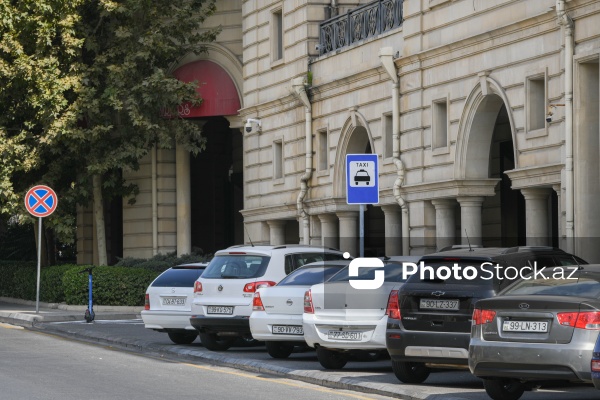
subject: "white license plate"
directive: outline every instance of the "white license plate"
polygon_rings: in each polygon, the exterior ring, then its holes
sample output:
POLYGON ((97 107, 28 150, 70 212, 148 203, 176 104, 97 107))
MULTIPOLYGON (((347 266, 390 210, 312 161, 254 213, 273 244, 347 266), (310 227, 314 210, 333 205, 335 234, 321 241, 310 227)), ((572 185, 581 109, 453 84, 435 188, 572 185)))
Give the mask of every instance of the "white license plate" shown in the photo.
POLYGON ((357 341, 361 340, 362 336, 362 332, 354 331, 339 331, 331 330, 329 331, 328 332, 328 339, 333 340, 340 340, 357 341))
POLYGON ((272 329, 272 333, 275 334, 284 334, 299 335, 303 335, 303 327, 301 326, 295 326, 277 325, 273 325, 272 329))
POLYGON ((502 326, 503 331, 512 332, 541 332, 543 333, 548 331, 548 322, 534 321, 504 321, 502 326))
POLYGON ((459 310, 459 300, 455 299, 444 299, 446 300, 438 299, 420 299, 420 309, 447 310, 459 310))
POLYGON ((184 306, 186 302, 186 298, 184 297, 163 297, 162 300, 162 305, 166 305, 165 306, 169 305, 184 306))
POLYGON ((233 312, 234 307, 232 306, 208 306, 207 309, 207 314, 226 314, 230 315, 234 313, 233 312))

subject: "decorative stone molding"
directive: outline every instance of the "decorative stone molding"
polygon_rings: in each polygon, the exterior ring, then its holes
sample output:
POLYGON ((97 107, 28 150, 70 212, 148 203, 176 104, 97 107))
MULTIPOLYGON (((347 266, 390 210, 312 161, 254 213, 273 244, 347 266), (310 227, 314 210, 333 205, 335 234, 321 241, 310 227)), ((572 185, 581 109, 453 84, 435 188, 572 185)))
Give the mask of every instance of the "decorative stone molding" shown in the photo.
POLYGON ((403 191, 406 195, 407 202, 415 201, 430 200, 441 198, 454 198, 460 196, 494 196, 496 186, 501 179, 488 179, 458 180, 441 181, 407 186, 403 186, 403 191))
POLYGON ((512 186, 511 184, 512 189, 520 189, 532 187, 560 185, 561 183, 561 172, 564 168, 564 164, 553 164, 551 165, 545 165, 509 170, 504 172, 511 180, 512 186))

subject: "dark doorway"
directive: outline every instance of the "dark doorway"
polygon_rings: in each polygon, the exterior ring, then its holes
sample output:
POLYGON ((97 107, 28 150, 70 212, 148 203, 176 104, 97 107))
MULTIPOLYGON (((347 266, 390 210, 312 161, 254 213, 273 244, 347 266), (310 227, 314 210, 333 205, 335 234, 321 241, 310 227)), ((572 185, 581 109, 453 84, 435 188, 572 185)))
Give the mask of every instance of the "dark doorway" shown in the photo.
POLYGON ((207 141, 205 150, 196 156, 190 157, 191 181, 191 196, 192 250, 207 253, 213 253, 218 250, 237 244, 243 243, 243 219, 239 211, 243 208, 243 177, 242 154, 242 136, 238 129, 230 129, 228 121, 222 117, 212 117, 207 119, 203 127, 203 134, 207 141))

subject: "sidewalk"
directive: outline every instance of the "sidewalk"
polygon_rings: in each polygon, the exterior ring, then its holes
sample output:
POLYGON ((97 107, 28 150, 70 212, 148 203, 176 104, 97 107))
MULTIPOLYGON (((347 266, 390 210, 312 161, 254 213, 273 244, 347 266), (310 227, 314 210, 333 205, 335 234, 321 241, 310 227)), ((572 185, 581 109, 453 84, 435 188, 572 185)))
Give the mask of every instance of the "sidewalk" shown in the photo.
MULTIPOLYGON (((36 314, 36 302, 25 300, 12 298, 0 297, 0 322, 27 327, 33 327, 36 323, 47 322, 58 322, 84 320, 84 316, 87 306, 80 305, 76 306, 54 303, 39 302, 39 312, 36 314)), ((118 319, 130 319, 139 318, 142 307, 95 306, 94 307, 95 319, 111 320, 118 319)))

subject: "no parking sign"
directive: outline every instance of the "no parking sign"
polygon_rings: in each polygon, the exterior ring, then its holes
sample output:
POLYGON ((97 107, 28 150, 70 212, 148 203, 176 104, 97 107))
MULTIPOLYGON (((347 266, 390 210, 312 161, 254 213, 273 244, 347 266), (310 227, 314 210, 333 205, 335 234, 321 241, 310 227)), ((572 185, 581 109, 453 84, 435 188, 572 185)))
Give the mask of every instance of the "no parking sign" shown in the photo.
POLYGON ((37 276, 36 301, 36 313, 39 313, 40 281, 41 257, 42 218, 50 215, 57 209, 58 199, 56 194, 50 187, 43 185, 37 185, 28 190, 25 196, 25 206, 29 213, 39 218, 38 241, 37 251, 38 253, 37 276))
POLYGON ((56 209, 58 201, 56 193, 49 187, 44 185, 37 185, 29 190, 25 196, 25 205, 29 213, 36 217, 46 217, 52 214, 56 209))

